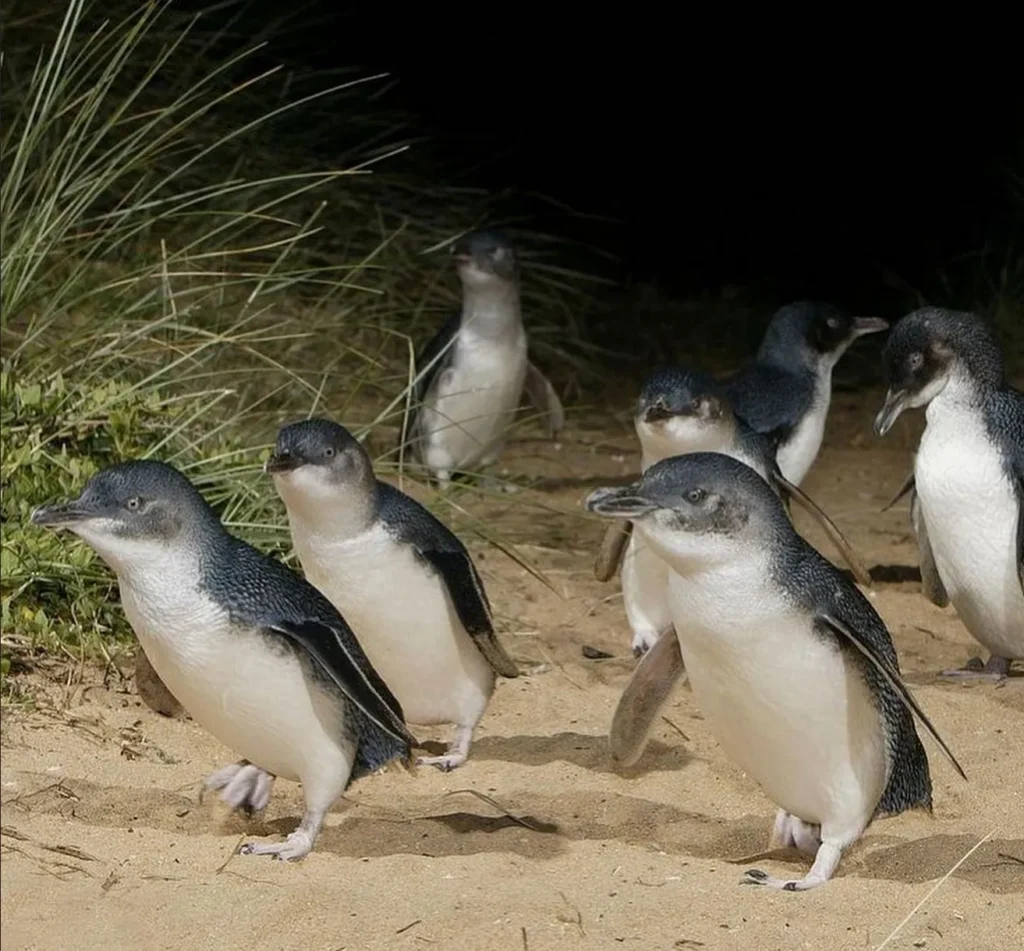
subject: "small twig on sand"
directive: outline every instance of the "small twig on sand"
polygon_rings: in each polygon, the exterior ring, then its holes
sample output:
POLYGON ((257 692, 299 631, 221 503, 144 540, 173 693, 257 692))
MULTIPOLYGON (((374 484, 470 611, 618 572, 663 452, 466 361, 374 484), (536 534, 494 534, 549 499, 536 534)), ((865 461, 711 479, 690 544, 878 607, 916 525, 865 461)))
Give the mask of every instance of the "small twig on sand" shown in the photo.
POLYGON ((215 874, 221 874, 225 870, 227 866, 238 853, 239 849, 246 834, 242 833, 239 837, 230 853, 223 863, 215 870, 215 874))
POLYGON ((681 736, 685 741, 690 742, 690 738, 688 736, 680 727, 667 717, 663 715, 661 718, 681 736))

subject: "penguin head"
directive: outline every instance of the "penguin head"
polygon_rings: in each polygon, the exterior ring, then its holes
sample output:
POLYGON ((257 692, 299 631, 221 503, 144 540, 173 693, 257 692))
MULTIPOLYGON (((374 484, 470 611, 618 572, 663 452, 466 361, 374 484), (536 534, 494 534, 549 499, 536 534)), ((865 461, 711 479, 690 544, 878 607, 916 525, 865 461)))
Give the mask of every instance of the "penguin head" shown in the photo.
POLYGON ((1001 353, 988 326, 974 314, 934 308, 921 308, 903 317, 894 327, 883 350, 883 368, 888 389, 884 404, 875 419, 874 428, 877 435, 884 435, 905 409, 925 406, 944 390, 953 376, 961 374, 983 385, 998 386, 1004 377, 1001 353))
POLYGON ((835 363, 858 337, 888 329, 888 321, 875 317, 853 317, 829 303, 813 301, 798 301, 783 306, 773 315, 758 356, 773 358, 777 361, 798 360, 807 353, 814 359, 835 363))
POLYGON ((507 237, 502 232, 481 230, 468 233, 453 243, 451 252, 463 285, 478 287, 505 282, 515 282, 518 278, 519 272, 518 255, 507 237))
POLYGON ((671 366, 658 369, 645 380, 636 405, 634 423, 638 436, 646 451, 663 457, 718 446, 731 438, 734 418, 726 396, 717 383, 707 374, 682 367, 671 366))
POLYGON ((43 505, 32 512, 31 521, 37 525, 70 530, 87 542, 114 569, 138 567, 168 552, 187 547, 195 550, 204 535, 220 535, 226 533, 217 516, 190 481, 173 466, 154 460, 132 460, 102 470, 89 479, 76 500, 43 505))
POLYGON ((271 475, 279 492, 290 510, 294 507, 316 509, 339 499, 348 504, 351 491, 362 493, 373 487, 376 482, 371 460, 363 447, 344 426, 327 419, 313 418, 284 426, 279 430, 273 451, 265 464, 265 471, 271 475))
POLYGON ((735 458, 716 452, 695 452, 664 459, 649 467, 638 481, 628 486, 594 490, 583 502, 587 510, 609 517, 629 519, 642 525, 648 539, 662 557, 675 564, 726 563, 747 546, 763 547, 765 538, 788 523, 781 503, 766 481, 753 470, 735 458))

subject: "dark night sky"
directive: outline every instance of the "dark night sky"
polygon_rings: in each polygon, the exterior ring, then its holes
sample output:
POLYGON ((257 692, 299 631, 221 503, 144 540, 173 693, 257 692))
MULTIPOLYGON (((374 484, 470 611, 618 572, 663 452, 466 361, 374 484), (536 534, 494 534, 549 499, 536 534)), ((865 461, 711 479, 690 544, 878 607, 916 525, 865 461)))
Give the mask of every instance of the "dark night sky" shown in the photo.
POLYGON ((552 219, 542 224, 592 238, 624 257, 628 272, 682 292, 726 283, 767 285, 783 296, 850 296, 879 283, 883 266, 915 283, 928 280, 953 257, 992 243, 1004 247, 1020 221, 1009 195, 1007 167, 1022 175, 1022 107, 1013 82, 936 59, 854 52, 845 61, 833 36, 831 43, 808 46, 797 40, 718 44, 703 34, 649 50, 643 45, 663 30, 648 16, 636 18, 633 34, 612 45, 619 20, 606 22, 604 38, 583 39, 594 24, 566 21, 562 28, 540 13, 488 20, 481 6, 401 9, 397 5, 312 3, 316 24, 292 36, 291 53, 312 66, 353 65, 390 72, 400 81, 389 99, 414 111, 452 173, 477 166, 461 183, 539 191, 590 213, 615 216, 623 223, 616 229, 552 219))

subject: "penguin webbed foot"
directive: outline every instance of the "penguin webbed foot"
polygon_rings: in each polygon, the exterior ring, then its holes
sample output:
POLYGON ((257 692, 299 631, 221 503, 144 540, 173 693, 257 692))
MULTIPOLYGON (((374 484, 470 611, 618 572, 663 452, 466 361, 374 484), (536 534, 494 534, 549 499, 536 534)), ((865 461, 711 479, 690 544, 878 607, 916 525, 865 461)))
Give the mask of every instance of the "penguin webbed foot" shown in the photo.
POLYGON ((779 879, 759 869, 749 869, 739 884, 752 885, 760 885, 786 891, 805 891, 824 883, 823 881, 811 880, 810 874, 803 879, 793 880, 779 879))
POLYGON ((971 657, 962 668, 947 669, 940 672, 940 677, 951 680, 966 681, 973 680, 997 683, 1005 681, 1009 674, 1010 666, 1010 659, 992 654, 987 662, 983 663, 979 657, 971 657))
MULTIPOLYGON (((786 891, 805 891, 815 888, 831 879, 842 855, 842 847, 834 840, 821 843, 817 850, 812 867, 804 877, 796 880, 777 878, 760 869, 749 869, 739 884, 760 885, 786 891)), ((815 827, 797 819, 796 824, 790 826, 794 834, 794 844, 802 850, 809 850, 812 840, 816 839, 814 832, 815 827)), ((855 837, 844 837, 842 841, 853 841, 855 837)))
POLYGON ((284 861, 295 861, 301 859, 311 851, 321 827, 327 810, 320 807, 310 808, 307 804, 307 809, 299 826, 281 843, 244 843, 238 850, 239 854, 254 855, 268 855, 284 861))
POLYGON ((254 855, 269 855, 274 858, 286 861, 296 861, 307 855, 312 849, 314 836, 301 826, 288 835, 285 841, 280 843, 245 843, 239 849, 239 854, 254 855))
POLYGON ((659 635, 656 632, 644 631, 635 634, 633 638, 631 646, 633 655, 638 659, 648 652, 658 640, 659 635))
POLYGON ((456 735, 444 755, 418 757, 417 765, 433 766, 444 772, 449 772, 464 764, 467 760, 473 731, 472 727, 458 726, 456 735))
POLYGON ((273 775, 245 760, 241 760, 224 767, 210 775, 204 782, 200 794, 201 802, 203 793, 216 790, 222 790, 220 798, 234 809, 240 809, 249 817, 266 808, 269 802, 274 779, 273 775))
POLYGON ((449 753, 441 756, 420 757, 417 761, 418 765, 426 765, 433 766, 444 772, 448 772, 459 767, 465 762, 467 757, 463 754, 453 753, 449 753))

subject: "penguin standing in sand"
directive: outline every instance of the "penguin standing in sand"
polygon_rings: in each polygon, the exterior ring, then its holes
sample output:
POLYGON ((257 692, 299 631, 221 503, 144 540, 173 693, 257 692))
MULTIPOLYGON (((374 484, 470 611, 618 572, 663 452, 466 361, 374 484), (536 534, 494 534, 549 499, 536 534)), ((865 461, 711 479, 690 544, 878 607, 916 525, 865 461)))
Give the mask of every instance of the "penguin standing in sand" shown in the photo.
POLYGON ((524 388, 532 402, 546 417, 550 434, 557 434, 564 426, 564 410, 551 384, 528 358, 528 345, 520 306, 520 271, 516 251, 504 236, 494 231, 474 231, 457 240, 451 249, 462 285, 462 312, 451 317, 417 357, 412 413, 407 430, 416 456, 444 489, 455 476, 470 468, 488 466, 499 458, 507 431, 519 407, 524 388))
POLYGON ((904 488, 913 488, 912 519, 920 554, 925 593, 940 607, 951 601, 970 634, 990 652, 986 664, 974 657, 965 668, 942 672, 947 678, 1005 680, 1012 660, 1024 660, 1024 395, 1006 383, 1001 352, 988 326, 974 314, 924 307, 899 320, 885 344, 884 363, 889 391, 873 425, 878 435, 884 435, 905 408, 925 407, 926 424, 915 458, 913 478, 904 488))
MULTIPOLYGON (((715 451, 730 455, 754 469, 786 501, 794 497, 817 520, 851 568, 858 582, 870 587, 870 574, 836 526, 806 494, 782 475, 775 458, 775 447, 770 438, 753 430, 734 414, 723 388, 706 374, 681 367, 666 367, 658 370, 645 381, 638 400, 633 422, 641 445, 641 471, 668 457, 696 451, 715 451)), ((622 587, 625 609, 633 634, 632 648, 635 656, 643 654, 671 624, 667 602, 668 567, 633 533, 629 522, 609 525, 594 571, 599 580, 606 580, 613 575, 623 548, 622 587)))
POLYGON ((408 764, 415 741, 405 726, 401 707, 367 659, 346 623, 325 597, 290 569, 228 533, 215 513, 187 478, 168 464, 149 460, 122 463, 92 476, 77 500, 40 507, 31 514, 34 524, 71 530, 91 546, 117 575, 123 609, 156 674, 193 719, 246 759, 221 769, 206 781, 206 788, 219 788, 232 807, 265 807, 274 775, 301 782, 307 808, 300 825, 283 843, 244 845, 243 852, 296 860, 310 852, 328 810, 354 778, 397 760, 408 764))
POLYGON ((810 301, 790 303, 779 309, 771 320, 755 359, 725 383, 726 394, 736 414, 757 432, 771 435, 778 446, 777 459, 780 472, 791 484, 800 485, 813 464, 821 447, 831 396, 833 368, 852 343, 859 337, 888 329, 888 321, 874 317, 850 317, 832 305, 810 301))
MULTIPOLYGON (((792 891, 812 889, 831 878, 844 851, 858 839, 876 815, 932 806, 932 787, 927 756, 914 728, 913 711, 964 775, 900 678, 898 659, 885 625, 859 590, 796 533, 775 493, 753 469, 722 453, 693 453, 655 463, 634 485, 596 490, 586 498, 585 508, 609 517, 633 519, 636 529, 671 567, 670 603, 678 644, 698 706, 726 754, 754 779, 779 807, 770 847, 792 845, 814 857, 812 868, 801 880, 783 880, 753 868, 744 881, 792 891)), ((658 683, 673 667, 641 662, 633 676, 649 678, 649 693, 666 696, 658 683)), ((644 720, 632 745, 642 747, 648 722, 644 720)), ((636 759, 626 742, 623 758, 636 759)))
POLYGON ((306 577, 348 618, 370 660, 399 699, 410 724, 454 723, 457 732, 445 756, 420 758, 419 762, 450 771, 466 761, 474 731, 494 691, 495 675, 516 678, 519 670, 495 637, 486 593, 468 552, 456 536, 415 500, 375 477, 371 460, 362 446, 342 425, 323 419, 311 419, 282 427, 266 466, 287 509, 294 547, 306 577))

